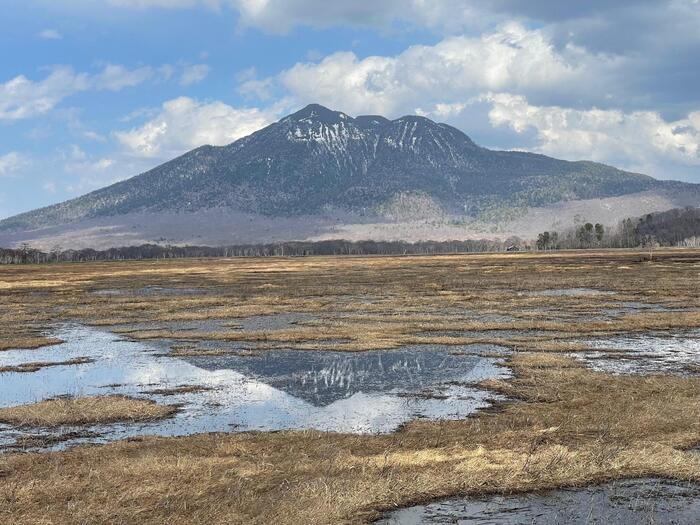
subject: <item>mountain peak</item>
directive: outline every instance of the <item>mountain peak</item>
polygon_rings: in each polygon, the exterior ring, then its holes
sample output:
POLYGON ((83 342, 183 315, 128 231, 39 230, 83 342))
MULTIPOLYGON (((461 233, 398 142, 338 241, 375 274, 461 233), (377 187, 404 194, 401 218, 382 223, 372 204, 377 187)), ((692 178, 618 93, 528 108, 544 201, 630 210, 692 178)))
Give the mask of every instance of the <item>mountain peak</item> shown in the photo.
POLYGON ((349 116, 341 112, 332 110, 326 107, 316 103, 313 103, 306 106, 300 110, 292 114, 287 118, 297 121, 308 119, 313 119, 323 121, 335 121, 349 119, 349 116))

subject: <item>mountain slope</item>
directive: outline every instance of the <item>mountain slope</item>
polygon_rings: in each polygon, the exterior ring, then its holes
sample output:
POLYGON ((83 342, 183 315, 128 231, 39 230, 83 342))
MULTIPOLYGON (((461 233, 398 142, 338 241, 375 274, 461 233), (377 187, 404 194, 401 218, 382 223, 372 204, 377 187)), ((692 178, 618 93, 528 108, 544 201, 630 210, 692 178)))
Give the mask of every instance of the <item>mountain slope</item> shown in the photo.
POLYGON ((143 214, 167 214, 219 210, 258 217, 273 218, 347 214, 391 218, 441 218, 458 216, 491 217, 567 201, 623 196, 639 192, 697 192, 695 185, 658 181, 650 177, 591 162, 570 162, 524 152, 493 151, 478 146, 466 135, 455 128, 414 115, 391 120, 378 116, 353 117, 317 105, 311 105, 249 136, 223 147, 203 146, 140 175, 66 202, 26 213, 0 221, 0 232, 23 231, 83 222, 143 214))

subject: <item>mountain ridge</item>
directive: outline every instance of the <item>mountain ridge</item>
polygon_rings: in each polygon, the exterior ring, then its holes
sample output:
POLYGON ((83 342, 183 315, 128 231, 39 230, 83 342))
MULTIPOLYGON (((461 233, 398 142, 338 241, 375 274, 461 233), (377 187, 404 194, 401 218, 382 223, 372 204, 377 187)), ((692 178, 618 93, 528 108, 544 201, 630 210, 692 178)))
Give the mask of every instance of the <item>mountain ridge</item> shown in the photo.
POLYGON ((491 150, 477 145, 462 130, 412 114, 391 120, 378 115, 351 116, 317 104, 312 104, 226 146, 203 145, 141 174, 68 201, 0 220, 0 231, 26 231, 93 220, 137 214, 194 213, 217 209, 264 217, 277 218, 349 213, 360 216, 404 217, 416 208, 420 219, 432 215, 437 219, 458 216, 476 218, 523 213, 530 208, 550 206, 560 202, 616 197, 648 191, 700 193, 698 185, 657 179, 589 161, 567 161, 529 152, 491 150))

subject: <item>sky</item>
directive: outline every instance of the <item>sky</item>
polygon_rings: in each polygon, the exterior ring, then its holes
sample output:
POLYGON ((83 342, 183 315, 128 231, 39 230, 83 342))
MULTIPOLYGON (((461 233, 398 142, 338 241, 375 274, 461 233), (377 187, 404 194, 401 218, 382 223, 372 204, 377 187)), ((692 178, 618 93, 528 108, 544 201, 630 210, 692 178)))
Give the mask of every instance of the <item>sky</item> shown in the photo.
POLYGON ((398 0, 335 2, 324 0, 3 0, 0 38, 0 218, 59 202, 138 174, 198 146, 227 144, 313 102, 353 115, 380 114, 390 118, 416 113, 460 128, 481 146, 532 151, 570 160, 594 160, 660 178, 700 182, 700 0, 596 0, 564 2, 560 0, 398 0))

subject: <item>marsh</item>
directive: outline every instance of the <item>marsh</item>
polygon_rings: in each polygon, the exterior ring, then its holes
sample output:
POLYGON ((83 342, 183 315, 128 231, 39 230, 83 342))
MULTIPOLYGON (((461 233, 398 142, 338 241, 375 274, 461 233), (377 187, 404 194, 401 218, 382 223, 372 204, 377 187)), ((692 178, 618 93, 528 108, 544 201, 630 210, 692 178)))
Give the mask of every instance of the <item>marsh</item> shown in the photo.
MULTIPOLYGON (((371 522, 398 508, 428 503, 459 516, 457 501, 487 501, 523 494, 552 494, 543 504, 556 506, 561 489, 594 490, 600 485, 640 477, 686 483, 688 505, 698 505, 694 484, 700 481, 700 395, 697 336, 700 325, 700 291, 697 286, 700 253, 672 248, 655 254, 652 262, 642 252, 618 251, 442 256, 195 259, 0 267, 0 368, 0 408, 20 415, 0 424, 0 515, 14 523, 142 522, 277 523, 371 522), (149 410, 152 416, 134 417, 134 402, 149 410), (70 414, 53 424, 42 416, 70 414)), ((660 508, 671 500, 657 490, 660 508)))

